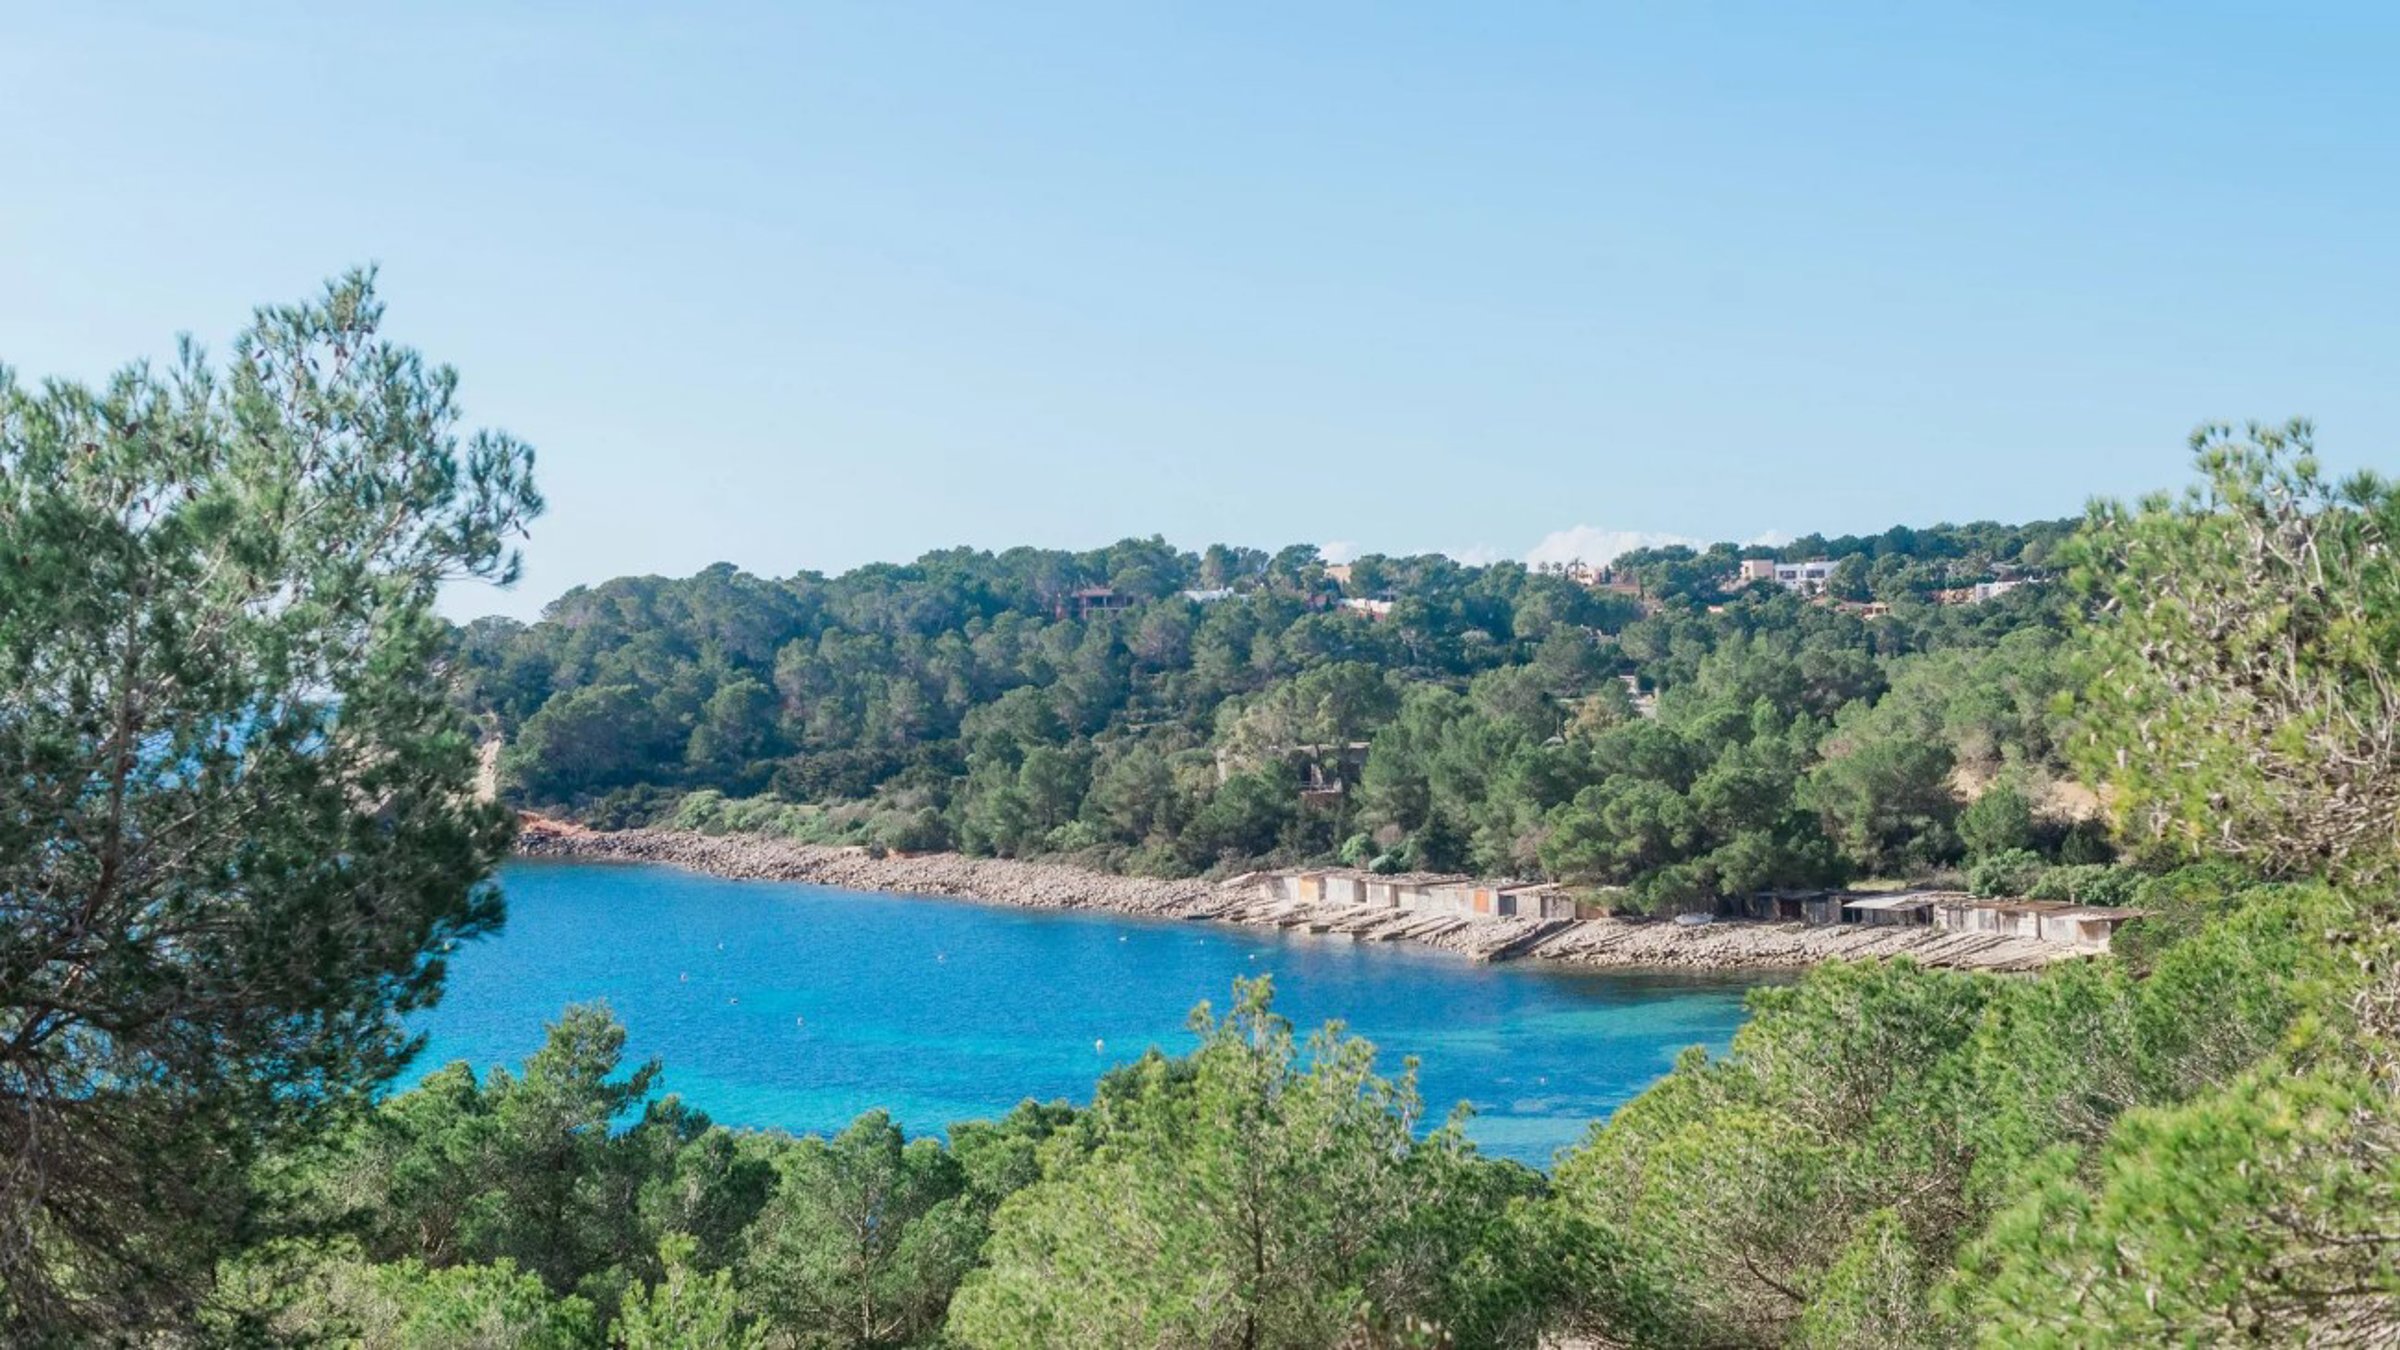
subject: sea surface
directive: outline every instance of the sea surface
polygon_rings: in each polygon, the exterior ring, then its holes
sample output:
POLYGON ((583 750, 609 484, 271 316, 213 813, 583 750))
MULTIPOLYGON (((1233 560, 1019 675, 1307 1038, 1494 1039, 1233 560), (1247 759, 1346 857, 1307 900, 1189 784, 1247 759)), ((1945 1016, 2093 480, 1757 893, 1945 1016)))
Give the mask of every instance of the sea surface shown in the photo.
POLYGON ((413 1019, 429 1041, 411 1076, 462 1058, 480 1070, 525 1059, 566 1004, 604 999, 628 1028, 628 1062, 663 1059, 663 1086, 725 1125, 827 1132, 882 1106, 911 1134, 940 1132, 955 1121, 996 1116, 1023 1099, 1088 1101, 1097 1075, 1156 1046, 1176 1054, 1193 1046, 1185 1017, 1203 999, 1223 1008, 1238 977, 1272 974, 1278 1010, 1304 1031, 1333 1018, 1375 1043, 1390 1074, 1415 1055, 1431 1120, 1463 1100, 1476 1110, 1467 1132, 1485 1151, 1538 1166, 1669 1069, 1679 1050, 1698 1043, 1720 1053, 1743 1018, 1742 995, 1757 979, 1479 965, 1431 949, 1196 922, 1019 909, 970 902, 862 893, 797 883, 726 880, 656 865, 516 860, 501 870, 510 913, 504 933, 459 948, 441 1004, 413 1019))

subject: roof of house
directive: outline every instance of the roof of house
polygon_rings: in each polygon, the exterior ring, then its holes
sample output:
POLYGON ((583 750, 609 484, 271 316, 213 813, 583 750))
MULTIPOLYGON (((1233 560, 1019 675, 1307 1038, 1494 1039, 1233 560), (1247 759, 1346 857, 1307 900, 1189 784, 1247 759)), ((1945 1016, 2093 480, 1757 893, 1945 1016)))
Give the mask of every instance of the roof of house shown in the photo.
POLYGON ((2002 901, 1995 900, 1982 903, 1979 907, 2006 914, 2047 914, 2076 907, 2067 902, 2055 901, 2022 900, 2002 901))
POLYGON ((1885 912, 1909 911, 1932 908, 1937 902, 1933 897, 1919 894, 1907 894, 1850 901, 1843 903, 1843 909, 1866 911, 1885 912))

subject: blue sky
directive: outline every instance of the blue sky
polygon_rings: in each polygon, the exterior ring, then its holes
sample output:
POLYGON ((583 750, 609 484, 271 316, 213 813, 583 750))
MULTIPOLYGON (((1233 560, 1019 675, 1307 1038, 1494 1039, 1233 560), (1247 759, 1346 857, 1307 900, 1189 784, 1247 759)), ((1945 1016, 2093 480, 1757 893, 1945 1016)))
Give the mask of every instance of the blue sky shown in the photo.
POLYGON ((188 330, 220 346, 257 302, 296 298, 351 262, 378 261, 395 333, 461 368, 469 414, 535 443, 549 499, 517 594, 454 593, 452 611, 530 613, 573 583, 729 561, 770 575, 902 558, 948 544, 1089 546, 1127 535, 1506 556, 1596 550, 1624 532, 1726 537, 2074 513, 2086 499, 2181 481, 2184 433, 2204 419, 2314 415, 2331 461, 2388 466, 2400 419, 2400 8, 2377 5, 1000 5, 368 7, 0 4, 0 358, 25 374, 93 377, 188 330))

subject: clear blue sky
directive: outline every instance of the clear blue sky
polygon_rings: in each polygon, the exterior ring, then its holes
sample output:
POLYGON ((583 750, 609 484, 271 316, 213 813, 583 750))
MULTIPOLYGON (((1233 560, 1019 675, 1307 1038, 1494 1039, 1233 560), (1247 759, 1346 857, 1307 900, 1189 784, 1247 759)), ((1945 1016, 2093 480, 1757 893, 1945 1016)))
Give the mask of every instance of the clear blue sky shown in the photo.
POLYGON ((296 298, 351 262, 379 261, 395 332, 461 369, 470 414, 535 443, 549 499, 518 594, 454 594, 453 611, 529 613, 573 583, 729 561, 770 574, 902 558, 950 544, 1090 546, 1127 535, 1519 557, 1568 528, 1728 537, 2073 513, 2086 498, 2181 481, 2184 433, 2201 419, 2313 415, 2337 464, 2385 463, 2400 436, 2400 7, 2385 5, 1018 5, 665 6, 25 5, 0 6, 0 358, 27 375, 95 376, 188 330, 219 346, 259 301, 296 298))

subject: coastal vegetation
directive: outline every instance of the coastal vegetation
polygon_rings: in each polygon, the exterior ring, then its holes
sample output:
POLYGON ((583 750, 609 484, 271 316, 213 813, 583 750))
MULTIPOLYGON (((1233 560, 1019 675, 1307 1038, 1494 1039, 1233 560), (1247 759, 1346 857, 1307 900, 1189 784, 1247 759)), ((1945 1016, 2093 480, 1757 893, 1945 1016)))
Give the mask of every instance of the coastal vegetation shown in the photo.
POLYGON ((600 826, 647 824, 914 851, 1068 859, 1105 869, 1176 877, 1298 861, 1552 878, 1607 888, 1626 909, 1706 907, 1725 894, 1951 869, 1987 855, 2032 850, 2045 862, 2093 865, 2114 857, 2088 798, 2066 769, 2050 705, 2066 688, 2060 653, 2071 599, 2053 577, 2075 524, 1940 526, 1753 549, 1658 549, 1618 559, 1603 586, 1590 574, 1378 556, 1331 568, 1311 548, 1179 552, 1154 539, 1084 553, 950 550, 904 565, 770 581, 720 565, 687 579, 627 578, 568 593, 531 626, 489 618, 462 629, 455 649, 471 708, 503 742, 510 797, 600 826), (1836 557, 1822 596, 1736 580, 1742 558, 1836 557), (1974 604, 1961 590, 2001 574, 2037 580, 1974 604))
POLYGON ((1530 1346, 1546 1335, 1638 1346, 2381 1342, 2400 1321, 2400 996, 2393 937, 2397 486, 2321 477, 2306 425, 2199 433, 2199 487, 2057 525, 1922 531, 1793 547, 1840 558, 1834 599, 1889 604, 1875 618, 1759 586, 1725 590, 1740 551, 1658 551, 1623 563, 1640 596, 1512 567, 1362 558, 1339 587, 1393 598, 1383 620, 1346 612, 1308 551, 957 554, 834 578, 626 581, 567 596, 541 624, 442 630, 431 604, 443 575, 508 573, 510 540, 539 507, 523 446, 458 432, 453 377, 382 339, 370 279, 351 276, 311 304, 264 312, 221 371, 197 355, 93 389, 0 381, 0 937, 0 1335, 13 1344, 488 1346, 1530 1346), (1542 1174, 1479 1156, 1452 1125, 1428 1127, 1411 1075, 1335 1027, 1299 1034, 1254 983, 1193 1018, 1199 1047, 1103 1077, 1086 1105, 1040 1104, 917 1139, 875 1113, 828 1139, 726 1130, 657 1087, 605 1008, 568 1008, 519 1072, 445 1068, 397 1094, 405 1012, 439 996, 445 952, 498 924, 506 816, 473 793, 475 723, 507 732, 516 791, 607 823, 665 818, 1008 854, 1096 854, 1137 870, 1186 871, 1326 853, 1374 865, 1542 869, 1665 906, 1758 885, 1959 866, 1985 889, 2104 887, 2151 912, 2109 955, 2016 978, 1844 962, 1759 994, 1728 1056, 1691 1055, 1542 1174), (1975 605, 1931 600, 2004 561, 2050 578, 1975 605), (1061 609, 1093 583, 1132 604, 1061 609), (1346 789, 1320 804, 1301 789, 1329 768, 1346 789))

